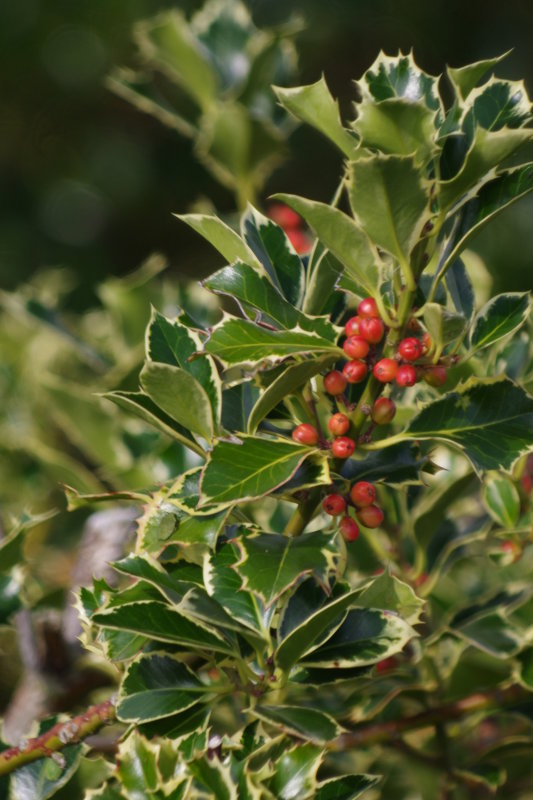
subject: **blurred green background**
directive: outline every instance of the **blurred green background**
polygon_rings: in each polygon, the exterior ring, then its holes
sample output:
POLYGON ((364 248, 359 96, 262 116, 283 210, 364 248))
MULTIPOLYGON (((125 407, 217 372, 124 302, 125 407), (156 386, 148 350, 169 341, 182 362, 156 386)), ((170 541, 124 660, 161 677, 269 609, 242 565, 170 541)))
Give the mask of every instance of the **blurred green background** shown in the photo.
MULTIPOLYGON (((202 2, 168 2, 164 0, 19 0, 0 4, 0 47, 3 55, 0 130, 0 286, 10 290, 42 268, 64 266, 74 270, 77 276, 67 302, 79 310, 94 303, 93 287, 106 276, 128 273, 155 250, 165 253, 171 265, 169 277, 206 274, 214 263, 208 246, 170 214, 184 211, 207 196, 221 212, 233 210, 233 197, 213 179, 195 159, 190 142, 147 115, 142 114, 105 88, 102 81, 112 66, 130 64, 134 53, 131 37, 133 23, 166 8, 177 7, 189 14, 202 6, 202 2)), ((285 22, 288 14, 300 14, 305 23, 295 42, 300 55, 298 83, 315 81, 323 70, 332 91, 347 114, 353 91, 352 82, 372 61, 381 47, 388 53, 412 48, 422 68, 437 73, 448 63, 455 66, 515 48, 499 72, 504 78, 525 78, 529 89, 533 89, 533 4, 523 0, 496 3, 405 0, 253 0, 247 4, 258 27, 285 22)), ((533 246, 530 221, 533 207, 532 199, 520 202, 475 243, 495 277, 495 289, 530 289, 533 246)), ((265 193, 284 190, 328 201, 339 176, 339 157, 330 145, 313 131, 300 128, 291 136, 291 157, 269 180, 265 193)))

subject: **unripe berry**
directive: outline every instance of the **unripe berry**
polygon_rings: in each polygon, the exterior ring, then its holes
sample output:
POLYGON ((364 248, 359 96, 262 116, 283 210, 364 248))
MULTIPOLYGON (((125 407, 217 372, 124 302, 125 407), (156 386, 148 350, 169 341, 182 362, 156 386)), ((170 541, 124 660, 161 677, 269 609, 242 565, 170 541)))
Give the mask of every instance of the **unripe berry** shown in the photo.
POLYGON ((319 435, 317 430, 312 425, 304 423, 297 426, 292 432, 292 440, 301 444, 313 446, 317 444, 319 440, 319 435))
POLYGON ((350 336, 345 341, 343 345, 343 349, 347 356, 352 359, 361 359, 367 356, 370 348, 369 343, 361 336, 350 336))
POLYGON ((278 225, 284 229, 292 229, 302 227, 302 219, 293 209, 286 205, 281 203, 273 203, 269 205, 267 212, 268 217, 274 221, 278 225))
POLYGON ((417 381, 417 370, 412 365, 408 364, 403 365, 399 366, 396 376, 396 383, 401 386, 413 386, 417 381))
POLYGON ((347 385, 347 380, 339 370, 332 370, 324 378, 324 389, 330 394, 336 396, 343 394, 347 385))
POLYGON ((384 517, 383 511, 377 505, 370 505, 357 510, 356 514, 360 523, 366 527, 371 528, 376 528, 380 526, 383 521, 384 517))
POLYGON ((359 326, 360 320, 359 316, 352 316, 345 324, 345 332, 348 337, 353 336, 359 335, 359 326))
POLYGON ((364 380, 367 374, 368 370, 366 363, 360 360, 352 360, 347 363, 342 370, 342 374, 349 383, 358 383, 364 380))
POLYGON ((447 373, 445 367, 438 365, 430 367, 424 371, 424 379, 426 383, 433 387, 439 387, 443 385, 446 381, 447 377, 447 373))
POLYGON ((422 350, 422 354, 425 355, 432 349, 433 342, 431 337, 429 333, 425 332, 422 337, 421 344, 422 350))
POLYGON ((378 425, 382 425, 390 423, 394 417, 396 412, 395 402, 388 398, 380 397, 375 401, 372 412, 372 420, 378 425))
POLYGON ((383 383, 392 382, 395 378, 398 371, 398 363, 393 359, 387 358, 383 358, 374 365, 373 373, 377 380, 383 383))
POLYGON ((335 436, 342 436, 348 432, 350 425, 350 420, 343 414, 339 412, 333 415, 330 419, 328 425, 330 432, 335 436))
POLYGON ((344 459, 350 457, 353 453, 355 449, 355 441, 349 437, 343 436, 335 439, 332 444, 331 451, 335 457, 344 459))
POLYGON ((379 318, 380 316, 375 300, 371 297, 367 297, 360 302, 358 306, 358 313, 360 317, 369 318, 379 318))
POLYGON ((346 502, 342 496, 338 494, 330 494, 324 499, 322 505, 325 512, 332 516, 337 516, 343 514, 346 508, 346 502))
POLYGON ((379 343, 383 337, 385 331, 385 327, 382 321, 376 318, 361 318, 359 322, 359 333, 365 340, 373 344, 379 343))
POLYGON ((350 497, 352 501, 357 508, 363 508, 372 505, 376 498, 376 491, 374 486, 370 483, 366 481, 359 481, 352 486, 350 493, 350 497))
POLYGON ((404 361, 414 362, 422 356, 422 346, 419 340, 414 337, 410 337, 402 339, 398 346, 398 353, 404 361))
POLYGON ((358 537, 360 532, 358 526, 354 520, 350 516, 346 516, 341 519, 339 524, 339 528, 343 537, 345 541, 355 541, 358 537))

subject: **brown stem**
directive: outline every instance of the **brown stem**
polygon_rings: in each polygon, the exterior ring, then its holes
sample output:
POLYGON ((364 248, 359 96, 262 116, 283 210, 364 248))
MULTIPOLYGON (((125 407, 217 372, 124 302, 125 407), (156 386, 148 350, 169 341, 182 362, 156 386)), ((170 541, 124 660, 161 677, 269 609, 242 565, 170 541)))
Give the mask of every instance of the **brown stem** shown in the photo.
POLYGON ((533 700, 531 693, 516 684, 505 689, 501 688, 485 693, 477 693, 452 703, 442 705, 409 717, 366 725, 362 725, 356 729, 343 734, 334 741, 331 746, 334 750, 347 750, 360 746, 386 743, 409 731, 426 727, 437 726, 442 723, 462 718, 467 715, 504 706, 512 706, 526 699, 533 700))
POLYGON ((104 725, 115 721, 115 709, 113 700, 109 700, 91 707, 82 714, 65 721, 58 723, 38 737, 28 740, 19 747, 12 747, 0 752, 0 776, 6 775, 27 764, 61 750, 72 743, 81 741, 98 730, 104 725))

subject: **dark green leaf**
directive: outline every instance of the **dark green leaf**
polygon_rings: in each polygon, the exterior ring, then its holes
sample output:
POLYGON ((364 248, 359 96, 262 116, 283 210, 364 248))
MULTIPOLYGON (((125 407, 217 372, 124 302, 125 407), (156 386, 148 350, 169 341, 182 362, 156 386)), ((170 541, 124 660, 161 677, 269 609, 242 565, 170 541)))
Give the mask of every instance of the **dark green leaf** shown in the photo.
POLYGON ((502 613, 494 612, 468 621, 461 625, 454 626, 454 630, 469 642, 495 658, 504 659, 517 654, 522 648, 525 642, 523 637, 516 632, 508 619, 502 613))
POLYGON ((129 737, 120 745, 116 776, 131 798, 144 798, 151 800, 160 780, 157 764, 159 749, 157 745, 148 741, 134 730, 129 737))
MULTIPOLYGON (((191 565, 186 565, 190 568, 184 571, 182 563, 170 572, 164 569, 161 563, 147 554, 128 556, 112 565, 118 572, 148 582, 161 592, 164 598, 176 603, 198 582, 191 579, 195 573, 190 569, 191 565)), ((198 577, 201 581, 201 573, 198 567, 198 577)))
POLYGON ((431 76, 424 72, 416 65, 412 54, 393 56, 387 56, 384 52, 380 52, 373 64, 364 74, 358 85, 364 98, 373 99, 378 104, 386 100, 396 98, 402 98, 411 102, 424 104, 433 111, 437 111, 440 107, 440 101, 438 93, 438 77, 431 76))
POLYGON ((219 251, 227 262, 232 263, 236 261, 242 261, 257 270, 260 275, 263 268, 253 253, 238 234, 218 217, 200 214, 185 214, 181 215, 175 214, 177 218, 185 222, 202 236, 219 251))
POLYGON ((289 538, 280 534, 266 533, 256 534, 240 538, 237 543, 243 557, 234 567, 243 580, 243 587, 247 590, 259 595, 269 607, 282 593, 295 585, 305 577, 312 575, 320 585, 327 586, 329 577, 335 574, 339 557, 336 535, 317 533, 302 534, 299 538, 289 538))
POLYGON ((463 123, 463 128, 470 134, 478 125, 487 130, 499 130, 505 127, 516 128, 523 126, 531 117, 531 105, 523 81, 504 81, 492 77, 487 83, 472 92, 469 101, 469 107, 463 123))
POLYGON ((209 593, 227 612, 244 625, 268 639, 268 628, 274 608, 267 612, 262 601, 254 594, 242 588, 242 580, 237 572, 233 568, 239 560, 239 553, 235 544, 228 542, 219 551, 205 560, 204 572, 206 589, 209 593))
POLYGON ((428 456, 421 456, 417 447, 406 443, 401 443, 385 450, 367 453, 364 458, 358 460, 352 457, 343 467, 341 473, 344 478, 354 481, 382 482, 390 486, 399 487, 405 485, 420 483, 420 473, 428 463, 428 456))
POLYGON ((319 314, 330 308, 333 303, 340 297, 339 293, 335 293, 337 282, 343 271, 343 265, 321 242, 317 241, 311 257, 308 269, 308 276, 303 306, 305 312, 311 314, 319 314))
POLYGON ((305 277, 303 265, 283 230, 275 223, 250 206, 248 211, 242 221, 242 231, 244 240, 265 269, 273 284, 286 299, 294 306, 299 307, 303 296, 305 277))
POLYGON ((211 650, 228 654, 234 654, 234 648, 228 641, 202 626, 192 622, 176 611, 161 603, 150 601, 132 603, 116 608, 107 609, 94 615, 92 619, 96 624, 115 629, 125 630, 144 635, 157 641, 173 643, 201 650, 211 650))
POLYGON ((270 788, 276 798, 280 800, 295 800, 302 797, 313 797, 316 789, 316 773, 321 763, 323 752, 320 748, 310 744, 303 744, 286 751, 275 763, 275 771, 270 783, 270 788))
POLYGON ((212 438, 214 430, 214 423, 211 403, 205 389, 188 371, 167 365, 148 361, 144 366, 140 376, 141 385, 148 396, 167 414, 182 426, 198 434, 208 441, 212 438))
POLYGON ((205 757, 193 760, 189 764, 189 770, 202 787, 208 790, 208 797, 216 798, 216 800, 236 800, 237 797, 234 784, 232 779, 229 765, 225 765, 217 759, 209 760, 205 757))
POLYGON ((474 311, 475 297, 473 287, 463 262, 460 258, 457 258, 448 270, 446 276, 446 284, 455 307, 458 312, 463 315, 466 320, 470 320, 474 311))
POLYGON ((207 463, 203 471, 200 487, 201 497, 200 508, 212 505, 219 507, 230 505, 263 496, 289 480, 303 461, 316 451, 312 448, 300 445, 288 439, 273 439, 248 436, 240 436, 239 442, 218 440, 209 454, 207 463))
POLYGON ((201 349, 202 341, 195 332, 177 320, 169 320, 154 309, 148 329, 146 342, 147 358, 153 361, 182 369, 191 374, 203 388, 209 399, 212 409, 213 418, 216 423, 220 417, 221 395, 220 380, 213 360, 207 356, 202 358, 189 360, 192 355, 201 349))
POLYGON ((154 653, 142 656, 129 665, 123 678, 117 700, 117 715, 120 720, 131 722, 145 722, 170 716, 195 704, 199 698, 199 693, 205 693, 209 689, 199 681, 194 674, 186 665, 167 655, 154 653))
POLYGON ((280 294, 269 280, 243 263, 235 263, 220 270, 208 278, 204 283, 207 288, 219 293, 225 294, 234 298, 246 309, 250 306, 262 317, 263 321, 276 324, 284 329, 289 330, 299 327, 307 332, 314 333, 332 342, 336 342, 340 331, 333 326, 327 317, 310 317, 299 311, 280 294))
POLYGON ((346 130, 341 123, 337 104, 331 95, 323 76, 316 83, 305 86, 290 88, 273 87, 282 106, 302 121, 313 126, 337 145, 344 154, 349 157, 353 155, 357 144, 355 137, 346 130))
POLYGON ((279 706, 257 705, 251 709, 254 716, 275 726, 279 726, 283 730, 288 733, 319 744, 326 744, 338 736, 341 730, 333 718, 324 712, 309 708, 285 705, 279 706))
POLYGON ((357 605, 361 607, 377 609, 396 612, 407 622, 411 625, 417 625, 423 612, 425 603, 418 597, 410 586, 392 575, 387 571, 374 579, 372 583, 357 596, 357 605))
POLYGON ((245 320, 226 317, 213 331, 205 346, 205 351, 215 356, 224 363, 230 365, 255 365, 261 362, 301 354, 334 354, 340 357, 343 351, 329 340, 317 335, 298 330, 290 331, 273 331, 245 320))
POLYGON ((22 607, 22 601, 21 594, 22 588, 20 578, 15 572, 10 574, 0 575, 0 625, 5 625, 9 620, 12 615, 22 607))
POLYGON ((253 434, 262 420, 285 398, 301 387, 314 376, 326 370, 336 360, 336 356, 331 355, 323 358, 314 358, 294 364, 289 364, 285 370, 261 393, 249 416, 248 425, 248 432, 253 434))
POLYGON ((447 72, 452 83, 458 90, 462 99, 465 100, 470 93, 489 70, 493 69, 499 63, 509 55, 510 51, 508 51, 494 58, 482 60, 459 68, 454 68, 448 67, 447 72))
POLYGON ((531 298, 529 293, 517 293, 500 294, 494 297, 479 311, 474 319, 470 339, 470 345, 473 350, 479 350, 491 345, 520 328, 528 318, 531 306, 531 298))
POLYGON ((401 265, 408 262, 412 250, 419 238, 423 227, 429 217, 428 190, 411 156, 387 156, 376 154, 367 158, 362 158, 350 165, 350 177, 349 196, 354 215, 373 242, 396 258, 401 265))
POLYGON ((510 478, 497 472, 487 474, 484 481, 483 498, 484 505, 493 519, 502 526, 506 528, 513 528, 516 524, 519 518, 520 512, 520 498, 516 486, 510 478))
POLYGON ((322 646, 301 660, 307 665, 340 669, 363 666, 376 663, 392 655, 399 653, 415 634, 412 628, 395 613, 370 609, 355 609, 349 612, 344 622, 322 646))
POLYGON ((413 530, 416 539, 422 552, 426 553, 430 542, 437 530, 448 514, 454 502, 461 499, 465 493, 473 490, 477 478, 470 470, 465 474, 452 474, 449 480, 442 481, 433 489, 425 493, 414 509, 413 530))
POLYGON ((381 280, 382 262, 374 245, 365 231, 350 217, 338 209, 326 204, 286 194, 278 194, 273 197, 287 204, 303 217, 316 234, 320 241, 340 262, 352 278, 370 295, 374 295, 381 280))
POLYGON ((315 796, 315 800, 355 800, 360 797, 363 793, 375 786, 381 779, 380 777, 366 774, 354 775, 344 775, 340 777, 333 778, 318 784, 315 796))
POLYGON ((453 391, 426 406, 412 419, 403 433, 388 440, 392 442, 404 436, 416 439, 434 439, 446 442, 462 450, 470 460, 477 472, 503 469, 508 471, 519 457, 533 447, 533 399, 521 388, 507 378, 485 379, 472 378, 453 391))
POLYGON ((159 430, 175 439, 190 449, 199 452, 199 446, 192 438, 188 430, 173 419, 155 404, 150 397, 142 392, 127 392, 117 391, 103 394, 102 396, 127 411, 134 414, 159 430))
POLYGON ((260 390, 251 381, 247 380, 223 390, 222 397, 222 416, 221 420, 223 428, 234 433, 247 431, 248 421, 251 412, 259 398, 260 394, 260 390))
POLYGON ((482 185, 495 177, 495 168, 521 146, 529 141, 533 135, 533 131, 529 129, 505 129, 498 131, 488 131, 478 127, 475 131, 473 141, 460 171, 453 177, 439 184, 439 202, 442 209, 450 208, 468 193, 472 195, 477 193, 482 185))
MULTIPOLYGON (((143 723, 139 725, 139 730, 150 738, 157 737, 167 737, 173 740, 180 740, 205 728, 210 712, 209 707, 202 703, 191 707, 177 714, 153 722, 143 723)), ((197 697, 201 700, 201 694, 197 697)))

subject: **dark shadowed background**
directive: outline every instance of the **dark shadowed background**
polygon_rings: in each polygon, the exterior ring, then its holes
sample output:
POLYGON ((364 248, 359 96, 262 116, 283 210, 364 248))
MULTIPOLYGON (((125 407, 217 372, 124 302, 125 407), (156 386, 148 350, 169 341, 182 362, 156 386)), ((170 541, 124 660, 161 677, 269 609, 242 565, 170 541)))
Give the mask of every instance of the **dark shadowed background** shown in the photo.
MULTIPOLYGON (((2 54, 0 136, 0 287, 11 289, 41 268, 66 265, 77 273, 79 286, 70 299, 77 308, 91 304, 91 287, 106 275, 128 273, 155 249, 168 255, 174 276, 210 272, 209 252, 196 236, 172 217, 171 211, 185 211, 201 197, 210 197, 221 212, 232 210, 232 199, 194 159, 189 142, 107 91, 102 81, 112 65, 128 64, 132 56, 131 31, 135 21, 175 5, 188 13, 201 7, 201 2, 167 2, 163 0, 19 0, 0 4, 0 50, 2 54)), ((360 76, 382 47, 388 53, 412 48, 421 67, 438 74, 448 62, 452 67, 514 49, 498 73, 507 78, 525 78, 529 90, 533 90, 533 4, 523 0, 510 0, 506 3, 408 0, 255 0, 247 3, 258 26, 282 23, 290 13, 303 15, 306 26, 297 37, 301 83, 315 81, 323 70, 345 113, 352 95, 351 79, 360 76)), ((533 200, 525 200, 497 220, 475 243, 496 278, 496 289, 531 289, 533 200)), ((266 193, 284 190, 328 201, 338 177, 339 159, 331 146, 316 133, 302 127, 291 136, 292 158, 270 178, 266 193)))

